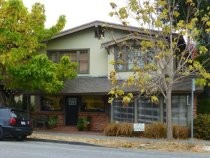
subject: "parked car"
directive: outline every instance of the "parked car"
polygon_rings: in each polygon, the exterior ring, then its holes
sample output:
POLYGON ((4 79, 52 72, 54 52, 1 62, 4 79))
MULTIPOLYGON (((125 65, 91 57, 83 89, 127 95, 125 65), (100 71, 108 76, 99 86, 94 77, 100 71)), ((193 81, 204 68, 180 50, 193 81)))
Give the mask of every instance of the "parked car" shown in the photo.
POLYGON ((1 140, 6 137, 13 137, 19 140, 23 140, 28 136, 32 134, 32 129, 31 125, 30 120, 26 112, 21 110, 14 109, 9 107, 0 106, 0 140, 1 140))

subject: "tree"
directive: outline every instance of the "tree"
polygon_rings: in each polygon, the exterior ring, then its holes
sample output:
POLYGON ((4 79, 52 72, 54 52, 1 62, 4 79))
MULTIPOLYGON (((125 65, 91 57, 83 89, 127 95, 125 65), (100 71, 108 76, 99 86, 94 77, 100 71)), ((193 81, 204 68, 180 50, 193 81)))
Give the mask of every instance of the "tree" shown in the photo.
MULTIPOLYGON (((109 14, 112 16, 117 16, 126 27, 128 25, 130 20, 133 19, 138 23, 139 31, 134 34, 140 38, 142 34, 147 36, 147 39, 143 38, 140 40, 136 40, 139 45, 142 54, 149 62, 143 64, 145 65, 138 65, 138 62, 134 58, 133 72, 122 85, 118 85, 118 78, 117 73, 114 69, 109 76, 111 80, 116 86, 109 92, 113 96, 110 101, 114 98, 122 98, 123 103, 126 105, 135 97, 132 94, 123 92, 123 88, 133 85, 139 89, 139 94, 137 97, 142 95, 150 98, 154 102, 158 102, 158 95, 160 94, 165 98, 166 106, 167 139, 172 139, 172 126, 171 97, 174 83, 180 82, 185 78, 192 76, 198 76, 196 83, 202 85, 207 84, 210 78, 210 74, 206 71, 201 63, 195 60, 195 48, 191 46, 199 42, 201 30, 196 25, 198 21, 199 10, 196 7, 195 3, 191 0, 186 0, 185 2, 187 9, 193 13, 190 17, 188 15, 185 20, 180 19, 180 14, 177 6, 181 0, 160 0, 152 1, 146 0, 142 1, 134 0, 128 0, 126 5, 122 7, 118 7, 113 1, 111 4, 113 11, 109 14), (183 37, 187 39, 185 43, 183 37), (152 51, 152 57, 150 56, 152 51)), ((206 47, 200 44, 197 49, 196 57, 204 54, 208 51, 206 47)), ((202 19, 203 24, 207 26, 205 32, 210 33, 209 25, 210 26, 209 16, 205 16, 206 18, 202 19)), ((122 64, 122 61, 113 61, 114 65, 122 64)), ((209 7, 207 14, 209 15, 209 7)))
POLYGON ((53 36, 58 33, 64 28, 65 22, 65 16, 60 16, 55 25, 47 29, 44 24, 46 19, 44 6, 39 3, 35 3, 32 7, 31 11, 29 12, 21 0, 0 0, 0 76, 1 82, 4 86, 5 89, 16 89, 23 90, 27 91, 40 90, 50 93, 59 91, 63 86, 63 81, 66 79, 72 79, 77 76, 76 69, 76 63, 71 63, 68 57, 63 57, 59 63, 54 63, 48 59, 45 53, 42 53, 46 47, 47 41, 53 36))

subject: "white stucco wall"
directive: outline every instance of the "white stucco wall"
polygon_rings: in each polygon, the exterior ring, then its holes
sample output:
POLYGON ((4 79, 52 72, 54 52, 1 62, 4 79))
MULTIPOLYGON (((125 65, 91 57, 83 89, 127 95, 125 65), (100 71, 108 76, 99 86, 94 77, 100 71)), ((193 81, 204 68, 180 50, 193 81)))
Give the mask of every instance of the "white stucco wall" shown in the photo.
POLYGON ((61 38, 56 39, 49 42, 48 45, 47 50, 51 50, 73 49, 89 49, 89 59, 90 57, 89 64, 89 74, 83 74, 86 76, 107 76, 108 70, 107 59, 108 61, 107 51, 103 48, 101 48, 101 46, 102 40, 100 40, 97 38, 95 38, 94 30, 87 30, 83 31, 68 35, 61 38))
POLYGON ((46 45, 48 45, 47 50, 66 50, 89 49, 89 59, 90 57, 89 64, 89 74, 79 74, 79 76, 98 76, 96 77, 103 76, 108 76, 110 71, 113 70, 113 66, 109 63, 112 60, 114 60, 114 56, 112 52, 108 53, 106 49, 101 47, 101 43, 109 41, 123 36, 126 35, 126 32, 118 30, 109 30, 105 32, 105 34, 104 38, 99 39, 95 37, 95 35, 94 28, 89 28, 91 29, 84 30, 68 35, 52 40, 46 45))

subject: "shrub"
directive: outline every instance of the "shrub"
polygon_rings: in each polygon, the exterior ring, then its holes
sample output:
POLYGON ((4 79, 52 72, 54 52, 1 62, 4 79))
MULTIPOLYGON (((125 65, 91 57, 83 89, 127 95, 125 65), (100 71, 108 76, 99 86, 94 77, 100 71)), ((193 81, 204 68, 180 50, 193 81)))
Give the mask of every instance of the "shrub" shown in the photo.
POLYGON ((79 118, 77 124, 77 129, 80 131, 84 130, 84 125, 83 118, 79 118))
POLYGON ((130 123, 123 123, 119 124, 116 132, 116 136, 132 136, 133 132, 133 125, 130 123))
POLYGON ((166 138, 166 125, 162 123, 158 122, 154 122, 150 124, 146 124, 145 126, 144 137, 151 138, 166 138))
POLYGON ((133 132, 133 127, 131 123, 111 123, 107 125, 104 130, 104 134, 107 136, 132 136, 133 132))
POLYGON ((88 130, 90 129, 90 118, 88 117, 89 118, 83 117, 85 118, 79 118, 77 123, 77 127, 79 131, 88 130))
POLYGON ((208 114, 199 114, 195 120, 194 121, 194 135, 196 138, 207 139, 205 140, 210 140, 210 115, 208 114))
POLYGON ((56 116, 49 116, 47 123, 48 124, 48 128, 55 128, 57 126, 58 122, 58 117, 56 116))
POLYGON ((104 129, 104 134, 107 136, 116 136, 117 131, 118 127, 118 124, 114 123, 111 123, 107 125, 104 129))
POLYGON ((185 139, 189 137, 189 132, 190 134, 189 129, 189 128, 185 126, 175 125, 173 127, 173 137, 177 139, 185 139))

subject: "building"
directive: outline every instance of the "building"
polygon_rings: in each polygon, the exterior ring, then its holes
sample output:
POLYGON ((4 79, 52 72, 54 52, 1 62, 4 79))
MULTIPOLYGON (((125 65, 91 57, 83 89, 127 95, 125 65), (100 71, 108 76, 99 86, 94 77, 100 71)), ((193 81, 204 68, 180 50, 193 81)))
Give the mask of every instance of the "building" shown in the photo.
MULTIPOLYGON (((78 77, 73 80, 66 81, 63 90, 56 94, 51 95, 42 93, 35 93, 26 94, 33 106, 34 110, 31 115, 34 117, 57 115, 59 119, 59 126, 72 126, 76 125, 79 117, 91 117, 91 130, 102 130, 110 122, 116 121, 137 122, 145 122, 160 121, 164 122, 166 113, 164 100, 160 99, 160 105, 154 104, 142 98, 133 101, 128 107, 124 107, 120 101, 114 101, 112 105, 109 104, 107 95, 112 86, 108 78, 109 72, 114 68, 110 63, 110 61, 114 60, 119 52, 117 48, 122 43, 127 42, 135 42, 136 37, 139 40, 144 39, 148 39, 148 37, 136 27, 127 27, 122 25, 98 21, 94 21, 62 32, 55 36, 47 42, 47 46, 46 53, 48 54, 49 58, 56 62, 64 55, 70 56, 72 61, 78 62, 78 77), (135 36, 135 32, 139 32, 138 36, 135 36)), ((190 121, 190 108, 191 80, 184 80, 184 81, 174 86, 172 101, 172 119, 175 124, 189 125, 190 121)), ((132 63, 128 62, 126 65, 122 65, 117 68, 119 75, 122 79, 126 77, 131 69, 132 63)), ((195 96, 194 103, 196 112, 196 94, 195 96)), ((136 93, 136 89, 130 89, 129 91, 136 93)), ((201 91, 201 89, 196 89, 195 94, 201 91)), ((158 32, 153 31, 154 34, 158 32)))

